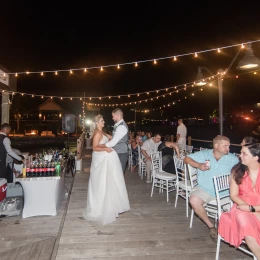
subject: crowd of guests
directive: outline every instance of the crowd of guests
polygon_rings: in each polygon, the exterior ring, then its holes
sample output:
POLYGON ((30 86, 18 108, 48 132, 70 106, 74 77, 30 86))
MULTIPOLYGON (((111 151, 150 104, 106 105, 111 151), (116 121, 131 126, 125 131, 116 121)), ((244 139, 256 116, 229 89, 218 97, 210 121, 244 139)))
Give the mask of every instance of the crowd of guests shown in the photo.
MULTIPOLYGON (((218 135, 213 140, 213 149, 206 149, 187 155, 184 159, 184 163, 198 169, 197 181, 198 185, 191 190, 189 201, 191 206, 198 217, 208 226, 210 237, 215 240, 219 234, 229 243, 237 248, 241 243, 244 238, 249 248, 258 259, 260 259, 260 146, 255 138, 248 136, 241 141, 241 152, 239 156, 230 152, 230 139, 225 136, 218 135), (230 172, 230 197, 234 203, 231 211, 222 213, 217 230, 207 215, 204 205, 216 198, 213 180, 213 176, 225 174, 230 172), (210 166, 206 161, 210 160, 210 166)), ((151 171, 151 153, 162 151, 162 165, 164 171, 175 174, 173 155, 175 151, 177 157, 180 157, 180 146, 170 140, 166 137, 161 141, 162 136, 158 134, 147 133, 139 131, 135 137, 131 132, 129 140, 133 153, 133 163, 132 172, 138 164, 138 145, 146 163, 146 182, 150 184, 151 180, 150 169, 151 171)))

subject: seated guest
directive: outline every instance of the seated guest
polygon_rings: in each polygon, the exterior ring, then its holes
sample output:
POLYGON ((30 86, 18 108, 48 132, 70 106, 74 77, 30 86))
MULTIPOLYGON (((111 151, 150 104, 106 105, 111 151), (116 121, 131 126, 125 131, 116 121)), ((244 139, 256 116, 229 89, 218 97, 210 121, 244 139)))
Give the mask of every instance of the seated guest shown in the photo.
POLYGON ((152 132, 147 132, 147 136, 149 140, 150 139, 152 138, 152 132))
POLYGON ((132 140, 131 144, 132 152, 132 166, 131 171, 132 173, 135 169, 137 165, 138 167, 138 159, 139 161, 138 154, 138 147, 140 144, 140 142, 142 145, 142 141, 141 143, 140 141, 138 135, 136 138, 132 140))
POLYGON ((144 131, 142 132, 141 133, 142 141, 145 142, 148 138, 145 133, 144 131))
POLYGON ((173 142, 167 141, 163 141, 158 147, 158 151, 161 151, 162 153, 162 169, 166 172, 175 174, 176 173, 175 171, 174 158, 173 160, 174 151, 175 149, 178 159, 180 156, 179 149, 178 145, 177 145, 173 142))
POLYGON ((184 160, 184 163, 188 164, 195 168, 198 168, 198 173, 197 178, 198 185, 192 189, 189 200, 192 207, 195 213, 199 216, 201 220, 205 222, 209 229, 211 238, 217 238, 217 232, 214 226, 207 215, 206 211, 203 205, 215 199, 215 191, 213 181, 213 177, 216 175, 226 174, 230 172, 233 166, 239 162, 238 157, 233 154, 229 153, 230 142, 229 138, 219 135, 213 139, 213 149, 204 150, 187 155, 184 160), (209 160, 210 165, 204 161, 209 160))
POLYGON ((146 170, 146 181, 147 183, 151 183, 151 157, 150 157, 152 153, 154 153, 158 151, 158 147, 161 143, 161 135, 159 134, 155 134, 155 136, 151 139, 146 140, 143 144, 141 148, 141 151, 145 158, 146 170))
POLYGON ((241 143, 242 148, 244 145, 253 144, 257 143, 257 140, 254 138, 250 136, 245 136, 247 137, 244 137, 241 143))
POLYGON ((251 144, 249 145, 243 145, 241 152, 241 162, 233 167, 230 184, 230 197, 234 203, 230 211, 222 214, 220 219, 218 231, 221 236, 230 244, 238 248, 244 238, 247 245, 257 259, 260 259, 260 144, 251 144))

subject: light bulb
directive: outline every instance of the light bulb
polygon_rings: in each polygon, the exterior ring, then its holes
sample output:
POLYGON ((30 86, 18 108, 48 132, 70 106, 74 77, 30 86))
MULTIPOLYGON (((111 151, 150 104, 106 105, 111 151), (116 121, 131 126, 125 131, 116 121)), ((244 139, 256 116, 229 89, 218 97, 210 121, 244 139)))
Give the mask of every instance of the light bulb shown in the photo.
POLYGON ((174 61, 177 61, 177 59, 175 55, 174 57, 174 61))
POLYGON ((27 70, 26 74, 30 74, 29 70, 28 72, 27 70))
POLYGON ((41 76, 43 76, 43 72, 41 72, 41 76))
POLYGON ((87 69, 85 67, 84 72, 87 72, 87 69))
POLYGON ((118 69, 120 69, 120 65, 118 63, 117 68, 118 69))
POLYGON ((218 48, 217 52, 218 50, 218 54, 219 53, 222 51, 218 48))
POLYGON ((154 58, 154 64, 157 64, 157 62, 154 58))
POLYGON ((103 71, 103 67, 101 67, 100 70, 103 71))
POLYGON ((195 57, 198 57, 198 55, 195 51, 195 57))
POLYGON ((137 61, 136 63, 135 61, 135 67, 139 66, 138 65, 137 61))
POLYGON ((58 72, 56 70, 55 75, 58 75, 58 72))
POLYGON ((70 70, 70 74, 74 73, 72 72, 74 71, 70 70))
POLYGON ((15 76, 18 77, 18 74, 16 72, 15 76))

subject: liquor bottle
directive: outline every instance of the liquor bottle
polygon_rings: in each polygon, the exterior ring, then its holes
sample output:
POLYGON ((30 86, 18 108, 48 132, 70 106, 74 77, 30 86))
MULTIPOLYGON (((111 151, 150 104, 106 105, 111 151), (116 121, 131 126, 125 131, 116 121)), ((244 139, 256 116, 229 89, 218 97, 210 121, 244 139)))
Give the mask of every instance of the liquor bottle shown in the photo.
POLYGON ((48 161, 47 166, 47 176, 50 176, 51 174, 50 163, 48 161))
POLYGON ((34 167, 33 163, 31 163, 30 168, 30 177, 34 177, 34 167))
POLYGON ((39 165, 39 176, 42 177, 43 176, 43 172, 44 168, 43 170, 43 165, 41 162, 39 165))
POLYGON ((31 171, 30 172, 30 167, 29 163, 26 167, 26 176, 27 178, 30 177, 31 171))
POLYGON ((47 176, 47 164, 48 163, 44 162, 43 169, 43 176, 47 176))
POLYGON ((39 171, 38 164, 36 161, 34 166, 35 172, 35 177, 39 177, 39 171))

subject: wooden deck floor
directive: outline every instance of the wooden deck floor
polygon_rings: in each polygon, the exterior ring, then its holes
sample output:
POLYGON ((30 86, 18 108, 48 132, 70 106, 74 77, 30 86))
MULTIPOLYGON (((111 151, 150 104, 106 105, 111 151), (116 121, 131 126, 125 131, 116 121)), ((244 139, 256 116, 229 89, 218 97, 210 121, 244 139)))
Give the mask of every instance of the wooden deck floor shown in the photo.
MULTIPOLYGON (((216 242, 212 241, 209 236, 208 230, 204 224, 196 217, 194 219, 193 228, 189 229, 189 219, 185 215, 185 202, 181 199, 179 199, 177 208, 174 208, 175 193, 171 193, 169 203, 166 202, 166 194, 158 194, 156 191, 152 199, 150 196, 151 184, 147 184, 139 178, 137 173, 127 172, 125 177, 131 208, 129 212, 120 215, 115 223, 103 226, 97 226, 82 219, 82 213, 86 203, 89 172, 82 172, 76 174, 65 220, 58 246, 56 260, 92 259, 105 260, 111 259, 116 260, 122 259, 127 260, 172 260, 176 259, 180 260, 190 259, 194 260, 209 259, 215 259, 216 242)), ((221 248, 220 259, 239 260, 251 258, 243 253, 222 243, 221 248)), ((89 167, 91 158, 89 155, 83 162, 83 167, 89 167)))

